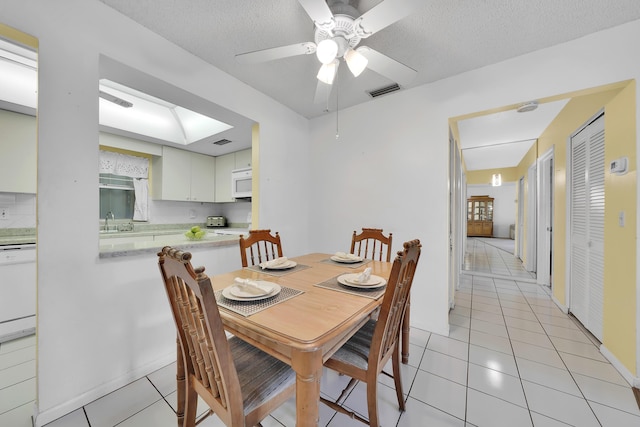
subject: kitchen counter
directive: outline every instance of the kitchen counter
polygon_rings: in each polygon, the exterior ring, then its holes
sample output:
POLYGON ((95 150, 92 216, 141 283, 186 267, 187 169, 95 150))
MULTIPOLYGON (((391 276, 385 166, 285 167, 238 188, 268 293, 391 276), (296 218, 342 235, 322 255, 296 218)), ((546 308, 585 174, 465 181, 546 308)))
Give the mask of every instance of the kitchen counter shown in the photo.
POLYGON ((225 235, 209 232, 200 240, 190 240, 185 237, 183 233, 177 234, 162 234, 138 236, 131 236, 130 233, 119 233, 117 237, 100 238, 100 249, 99 258, 111 258, 144 254, 156 254, 163 246, 171 246, 178 249, 189 251, 193 249, 197 249, 221 246, 227 246, 238 245, 239 235, 225 235))
MULTIPOLYGON (((239 235, 247 233, 247 229, 243 227, 209 228, 201 227, 208 232, 202 240, 190 240, 183 234, 193 225, 189 224, 166 224, 156 226, 148 225, 132 231, 111 232, 107 233, 103 232, 99 233, 100 240, 99 258, 110 258, 128 256, 150 253, 155 255, 163 246, 172 246, 184 250, 222 246, 238 245, 239 235)), ((36 231, 34 227, 27 229, 0 229, 0 245, 36 244, 36 231)))

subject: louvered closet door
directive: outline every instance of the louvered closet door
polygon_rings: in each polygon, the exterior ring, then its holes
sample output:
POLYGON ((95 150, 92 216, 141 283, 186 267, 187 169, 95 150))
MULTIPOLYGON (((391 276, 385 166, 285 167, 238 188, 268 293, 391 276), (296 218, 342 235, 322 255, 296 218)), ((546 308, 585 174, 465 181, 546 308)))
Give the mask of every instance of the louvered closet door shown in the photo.
POLYGON ((604 182, 605 171, 604 152, 604 116, 603 114, 571 139, 571 255, 570 310, 598 339, 602 340, 604 268, 604 211, 605 207, 604 182))

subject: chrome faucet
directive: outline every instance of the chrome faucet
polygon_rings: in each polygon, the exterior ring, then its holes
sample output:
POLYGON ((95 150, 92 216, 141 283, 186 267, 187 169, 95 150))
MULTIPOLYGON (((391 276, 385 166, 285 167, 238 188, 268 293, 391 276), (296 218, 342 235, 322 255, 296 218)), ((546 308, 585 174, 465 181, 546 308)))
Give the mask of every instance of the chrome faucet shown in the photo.
POLYGON ((113 212, 112 211, 108 211, 105 216, 105 231, 107 232, 110 230, 109 225, 109 219, 111 219, 113 221, 115 221, 115 216, 113 212))

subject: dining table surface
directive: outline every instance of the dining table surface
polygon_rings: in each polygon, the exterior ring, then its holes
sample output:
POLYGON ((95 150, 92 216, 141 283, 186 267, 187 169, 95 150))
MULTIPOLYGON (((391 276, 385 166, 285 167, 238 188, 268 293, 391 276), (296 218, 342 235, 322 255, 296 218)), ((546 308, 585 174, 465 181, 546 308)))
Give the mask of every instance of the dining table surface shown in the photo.
POLYGON ((379 287, 374 295, 369 289, 339 285, 335 280, 342 275, 360 273, 370 266, 372 275, 387 280, 391 271, 392 263, 372 260, 351 264, 331 261, 332 254, 320 253, 311 253, 288 259, 296 263, 296 267, 279 270, 269 270, 254 266, 210 277, 218 302, 222 319, 227 331, 259 348, 291 366, 296 373, 296 427, 317 426, 319 419, 320 387, 323 363, 364 324, 369 320, 382 301, 384 287, 379 287), (280 302, 274 298, 273 306, 261 300, 240 302, 226 300, 221 293, 234 284, 236 278, 275 283, 281 288, 280 302), (251 309, 254 305, 259 306, 257 312, 243 312, 224 302, 251 309))

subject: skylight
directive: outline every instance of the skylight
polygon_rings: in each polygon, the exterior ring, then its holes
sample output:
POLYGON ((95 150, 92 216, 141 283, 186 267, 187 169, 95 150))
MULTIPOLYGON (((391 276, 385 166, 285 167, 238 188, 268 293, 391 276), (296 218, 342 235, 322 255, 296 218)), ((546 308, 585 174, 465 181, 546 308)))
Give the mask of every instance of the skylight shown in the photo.
MULTIPOLYGON (((177 105, 162 100, 106 79, 99 81, 99 124, 104 126, 186 146, 232 128, 233 126, 177 105)), ((0 100, 19 106, 37 109, 37 53, 0 38, 0 100)))
POLYGON ((154 97, 106 79, 101 79, 99 89, 102 93, 100 99, 100 124, 111 127, 183 145, 188 145, 229 129, 233 126, 154 97), (133 104, 127 108, 121 104, 133 104), (112 97, 116 98, 115 102, 112 97))

